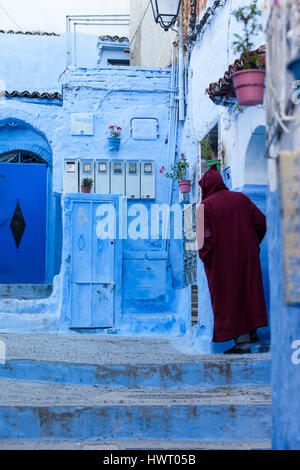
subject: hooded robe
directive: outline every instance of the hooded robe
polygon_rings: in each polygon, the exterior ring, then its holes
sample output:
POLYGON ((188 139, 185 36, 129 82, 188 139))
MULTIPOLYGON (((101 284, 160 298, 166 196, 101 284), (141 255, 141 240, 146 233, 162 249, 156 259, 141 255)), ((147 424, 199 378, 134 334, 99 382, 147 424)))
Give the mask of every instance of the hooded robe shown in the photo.
POLYGON ((266 233, 266 217, 247 196, 239 192, 229 191, 225 185, 217 167, 213 166, 205 174, 199 182, 202 192, 202 203, 204 207, 204 242, 202 247, 199 251, 199 255, 204 264, 210 294, 214 317, 214 329, 213 342, 222 342, 235 338, 268 324, 264 294, 260 261, 260 245, 266 233))

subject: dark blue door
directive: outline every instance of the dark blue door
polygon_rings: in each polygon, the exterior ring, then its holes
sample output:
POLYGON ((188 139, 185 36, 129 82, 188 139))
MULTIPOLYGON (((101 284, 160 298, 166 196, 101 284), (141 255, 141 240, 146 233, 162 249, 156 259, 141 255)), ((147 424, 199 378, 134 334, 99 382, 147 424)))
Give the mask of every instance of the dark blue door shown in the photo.
POLYGON ((0 163, 0 184, 0 283, 43 283, 45 279, 46 235, 46 215, 47 171, 46 164, 0 163))

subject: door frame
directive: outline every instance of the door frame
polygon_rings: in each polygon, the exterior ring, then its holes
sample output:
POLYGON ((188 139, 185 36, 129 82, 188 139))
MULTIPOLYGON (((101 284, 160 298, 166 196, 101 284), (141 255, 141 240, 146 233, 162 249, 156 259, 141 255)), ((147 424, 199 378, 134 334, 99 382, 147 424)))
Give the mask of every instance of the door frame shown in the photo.
POLYGON ((68 328, 75 330, 96 330, 107 329, 104 327, 72 327, 71 293, 72 271, 72 259, 73 243, 76 243, 73 239, 73 229, 72 225, 73 217, 73 208, 75 203, 79 203, 106 204, 114 204, 116 216, 116 237, 114 241, 115 250, 114 263, 114 280, 115 284, 114 291, 114 301, 113 328, 117 327, 121 324, 122 312, 122 275, 123 247, 122 240, 120 236, 120 223, 121 219, 119 211, 122 206, 120 200, 124 196, 116 195, 82 194, 74 194, 66 193, 63 198, 63 259, 67 261, 64 277, 63 306, 63 310, 67 319, 68 328))
MULTIPOLYGON (((51 168, 49 164, 44 158, 32 151, 19 149, 11 150, 1 153, 0 157, 8 156, 15 153, 24 154, 40 160, 40 162, 24 162, 20 161, 14 162, 4 161, 0 161, 0 169, 2 164, 5 165, 22 165, 26 165, 30 166, 35 165, 46 165, 46 179, 45 184, 46 196, 46 202, 45 206, 46 210, 45 217, 45 260, 44 281, 37 284, 48 284, 50 279, 51 279, 50 283, 52 284, 53 277, 49 271, 50 259, 50 239, 49 234, 53 229, 53 222, 48 215, 52 213, 52 206, 51 208, 52 200, 51 196, 52 192, 52 173, 51 168)), ((36 284, 38 283, 30 282, 30 284, 36 284)), ((19 284, 18 282, 15 284, 19 284)))

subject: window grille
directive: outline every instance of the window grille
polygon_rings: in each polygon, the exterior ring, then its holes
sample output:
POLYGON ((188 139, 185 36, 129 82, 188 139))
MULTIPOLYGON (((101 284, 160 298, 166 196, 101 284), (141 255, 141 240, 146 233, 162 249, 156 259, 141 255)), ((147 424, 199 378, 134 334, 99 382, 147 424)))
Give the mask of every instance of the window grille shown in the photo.
POLYGON ((20 150, 21 151, 13 151, 4 153, 0 155, 0 163, 29 163, 46 164, 45 160, 41 157, 31 152, 24 151, 20 150))

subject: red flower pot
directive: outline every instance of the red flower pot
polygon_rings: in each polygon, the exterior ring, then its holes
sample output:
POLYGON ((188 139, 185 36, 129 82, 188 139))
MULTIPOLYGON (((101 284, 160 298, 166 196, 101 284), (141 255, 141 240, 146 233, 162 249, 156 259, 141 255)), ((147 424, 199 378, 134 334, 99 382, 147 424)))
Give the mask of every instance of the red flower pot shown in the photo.
POLYGON ((84 193, 91 193, 91 187, 85 186, 81 186, 81 192, 84 193))
POLYGON ((236 72, 232 75, 233 82, 238 101, 239 104, 243 106, 252 106, 260 104, 263 104, 264 98, 264 90, 265 70, 255 69, 250 69, 248 70, 243 70, 236 72))
POLYGON ((190 191, 191 181, 189 180, 182 180, 178 182, 180 191, 182 193, 189 193, 190 191))

